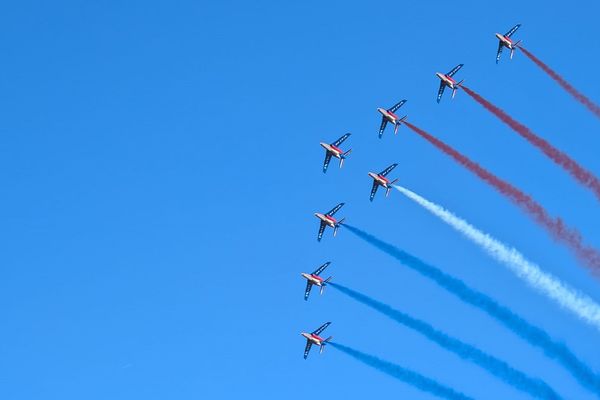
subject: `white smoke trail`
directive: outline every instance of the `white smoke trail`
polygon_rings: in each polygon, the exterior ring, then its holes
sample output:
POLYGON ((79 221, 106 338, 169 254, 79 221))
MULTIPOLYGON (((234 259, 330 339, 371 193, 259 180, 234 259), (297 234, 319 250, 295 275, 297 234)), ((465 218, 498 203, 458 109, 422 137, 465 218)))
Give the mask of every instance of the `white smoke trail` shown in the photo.
POLYGON ((574 313, 578 317, 600 329, 600 306, 594 300, 563 283, 557 278, 550 274, 542 271, 540 267, 529 261, 517 250, 504 244, 486 233, 480 231, 470 224, 442 207, 401 186, 393 185, 397 190, 445 222, 480 246, 491 256, 505 265, 520 278, 536 289, 554 300, 562 307, 574 313))

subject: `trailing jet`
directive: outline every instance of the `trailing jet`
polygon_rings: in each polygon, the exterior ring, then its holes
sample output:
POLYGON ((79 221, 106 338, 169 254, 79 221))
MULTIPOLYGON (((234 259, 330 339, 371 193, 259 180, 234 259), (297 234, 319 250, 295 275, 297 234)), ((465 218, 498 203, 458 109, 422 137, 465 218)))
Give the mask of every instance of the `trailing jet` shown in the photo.
POLYGON ((385 177, 397 166, 397 162, 388 167, 378 174, 371 172, 367 173, 373 180, 373 184, 370 196, 370 201, 372 201, 376 193, 379 186, 381 186, 386 189, 386 197, 388 196, 393 184, 398 180, 396 179, 390 182, 391 181, 385 177))
POLYGON ((311 333, 306 333, 304 332, 300 334, 307 339, 307 341, 304 353, 304 359, 306 359, 310 351, 312 344, 316 345, 320 347, 320 353, 322 353, 325 345, 334 337, 330 336, 326 339, 320 338, 319 334, 329 326, 332 322, 327 322, 321 326, 317 329, 311 333))
POLYGON ((352 134, 347 133, 341 137, 334 142, 329 144, 322 142, 319 144, 326 150, 325 158, 323 166, 323 173, 326 173, 329 164, 332 156, 338 158, 340 161, 340 169, 343 165, 344 159, 351 153, 351 149, 345 152, 338 147, 352 134))
POLYGON ((305 300, 307 300, 313 285, 320 286, 320 294, 322 294, 325 286, 331 280, 331 276, 324 280, 320 275, 330 264, 332 262, 326 262, 311 274, 301 273, 301 274, 307 281, 304 297, 305 300))
POLYGON ((499 39, 499 44, 497 52, 496 63, 498 63, 500 59, 501 54, 504 47, 510 49, 510 59, 512 59, 515 49, 521 41, 513 42, 510 38, 519 28, 522 24, 517 24, 512 28, 504 35, 497 33, 494 35, 499 39))
POLYGON ((339 203, 335 207, 325 214, 317 213, 313 214, 320 219, 320 225, 318 235, 318 241, 321 241, 325 227, 328 226, 334 229, 333 234, 335 238, 338 228, 343 222, 345 218, 338 221, 332 216, 346 203, 339 203))
POLYGON ((459 64, 446 74, 444 74, 437 72, 436 76, 441 80, 437 98, 437 102, 439 103, 443 94, 444 90, 446 86, 452 89, 452 98, 454 98, 456 91, 460 85, 464 81, 462 80, 458 83, 451 77, 462 68, 464 64, 459 64))
POLYGON ((382 136, 388 122, 394 124, 394 133, 397 134, 398 127, 400 126, 402 122, 406 119, 406 115, 401 118, 394 114, 407 100, 402 100, 396 104, 388 109, 379 108, 376 110, 382 114, 382 120, 379 132, 379 138, 381 139, 382 136))

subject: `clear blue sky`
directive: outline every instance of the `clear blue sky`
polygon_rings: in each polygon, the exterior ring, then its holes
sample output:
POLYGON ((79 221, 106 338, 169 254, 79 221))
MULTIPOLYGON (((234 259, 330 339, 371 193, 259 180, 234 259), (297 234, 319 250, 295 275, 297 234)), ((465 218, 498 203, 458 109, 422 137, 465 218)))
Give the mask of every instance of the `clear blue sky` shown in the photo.
POLYGON ((600 101, 597 73, 598 3, 592 0, 558 8, 541 1, 502 4, 478 1, 382 2, 255 2, 135 1, 125 2, 6 2, 0 14, 1 49, 0 230, 0 398, 7 400, 42 399, 305 399, 307 395, 334 399, 395 398, 428 399, 432 397, 354 361, 333 348, 302 360, 304 341, 298 334, 331 320, 329 331, 339 342, 398 363, 480 399, 526 399, 524 394, 332 289, 303 302, 304 273, 329 260, 335 281, 370 295, 544 379, 567 399, 593 398, 568 373, 493 320, 343 230, 333 239, 329 229, 320 244, 316 240, 318 224, 312 213, 345 201, 341 214, 350 222, 428 261, 502 302, 564 342, 593 368, 600 371, 599 334, 528 288, 469 242, 398 193, 368 201, 371 182, 366 173, 399 162, 393 174, 400 182, 521 250, 528 258, 600 301, 600 285, 563 246, 557 244, 515 206, 402 126, 395 138, 390 127, 378 141, 379 107, 389 107, 402 97, 409 100, 403 109, 413 121, 521 188, 580 230, 590 244, 600 247, 600 210, 595 197, 462 93, 435 104, 438 82, 433 73, 464 63, 460 78, 599 175, 600 121, 572 99, 520 53, 495 65, 496 33, 522 22, 517 38, 594 100, 600 101), (354 151, 341 171, 333 161, 326 176, 321 173, 323 154, 319 141, 332 141, 346 132, 354 133, 345 145, 354 151))

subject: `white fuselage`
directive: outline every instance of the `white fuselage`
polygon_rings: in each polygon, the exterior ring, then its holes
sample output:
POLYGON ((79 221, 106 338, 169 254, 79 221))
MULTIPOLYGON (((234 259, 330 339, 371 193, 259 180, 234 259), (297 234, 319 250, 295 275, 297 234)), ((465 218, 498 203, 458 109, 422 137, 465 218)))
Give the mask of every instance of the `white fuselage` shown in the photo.
POLYGON ((371 172, 369 172, 368 175, 373 179, 381 186, 382 186, 387 189, 389 184, 389 180, 386 178, 378 174, 371 172))
POLYGON ((444 74, 437 72, 436 75, 445 85, 452 89, 455 89, 457 86, 456 81, 450 77, 444 74))
POLYGON ((498 33, 496 33, 496 36, 504 46, 512 50, 514 46, 514 44, 510 38, 505 37, 505 36, 498 33))
POLYGON ((327 151, 332 154, 332 156, 337 158, 339 159, 343 153, 343 151, 337 147, 333 145, 321 142, 320 145, 327 151))
POLYGON ((315 213, 314 215, 326 224, 331 227, 334 228, 336 224, 336 219, 330 216, 323 214, 319 213, 315 213))
POLYGON ((399 119, 395 114, 387 110, 382 108, 378 108, 377 111, 380 112, 387 121, 392 123, 395 124, 399 119))
POLYGON ((301 275, 311 283, 314 285, 318 286, 322 286, 323 284, 323 280, 321 277, 311 274, 305 273, 301 273, 301 275))
POLYGON ((300 334, 313 344, 319 346, 321 346, 324 340, 324 339, 320 337, 317 335, 309 333, 304 333, 304 332, 300 334))

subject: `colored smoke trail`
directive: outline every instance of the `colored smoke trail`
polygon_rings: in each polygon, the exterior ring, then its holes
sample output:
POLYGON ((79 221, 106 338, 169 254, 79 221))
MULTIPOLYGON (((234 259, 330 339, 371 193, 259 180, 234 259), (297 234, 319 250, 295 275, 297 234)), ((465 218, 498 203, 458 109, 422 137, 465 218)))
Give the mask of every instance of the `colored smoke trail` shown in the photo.
POLYGON ((557 393, 543 381, 529 376, 522 372, 513 368, 505 362, 477 348, 445 334, 425 322, 416 319, 390 306, 373 299, 366 295, 336 283, 329 283, 330 286, 401 324, 416 331, 445 349, 457 355, 463 359, 473 362, 508 384, 537 398, 550 399, 562 399, 557 393))
POLYGON ((557 73, 526 49, 521 46, 517 47, 532 61, 545 72, 554 80, 565 90, 578 101, 588 108, 590 111, 600 118, 600 107, 584 95, 577 90, 563 78, 557 73))
POLYGON ((405 125, 463 166, 491 185, 498 191, 509 198, 535 219, 539 224, 547 229, 552 235, 556 239, 568 245, 569 248, 573 250, 580 260, 590 267, 596 273, 600 272, 600 253, 595 249, 587 246, 582 243, 581 235, 576 231, 568 228, 560 218, 554 218, 550 217, 544 208, 530 197, 507 182, 499 178, 448 145, 419 128, 405 120, 405 125))
POLYGON ((331 341, 330 345, 361 362, 371 367, 424 391, 445 399, 456 400, 472 400, 472 398, 461 393, 432 379, 393 363, 381 359, 375 356, 367 354, 353 348, 331 341))
POLYGON ((515 120, 504 111, 490 102, 474 91, 466 86, 462 85, 462 89, 477 102, 533 145, 539 149, 547 156, 557 164, 567 171, 582 185, 592 190, 598 199, 600 199, 600 180, 593 174, 581 166, 573 159, 565 153, 557 149, 548 142, 534 133, 526 126, 515 120))
POLYGON ((557 361, 562 366, 583 386, 592 391, 600 398, 600 378, 586 365, 573 354, 566 345, 555 341, 543 330, 529 323, 506 307, 502 306, 488 296, 467 286, 464 282, 445 273, 439 269, 400 249, 370 234, 348 224, 343 224, 347 229, 361 239, 399 261, 404 265, 432 280, 440 286, 463 301, 483 311, 533 346, 541 348, 546 356, 557 361))
POLYGON ((481 247, 491 256, 505 265, 520 278, 536 289, 555 301, 561 306, 572 312, 580 318, 600 329, 600 306, 590 298, 577 292, 552 275, 542 271, 539 266, 529 261, 517 250, 506 245, 487 234, 479 230, 467 222, 440 206, 403 187, 395 185, 394 187, 403 194, 445 222, 481 247))

